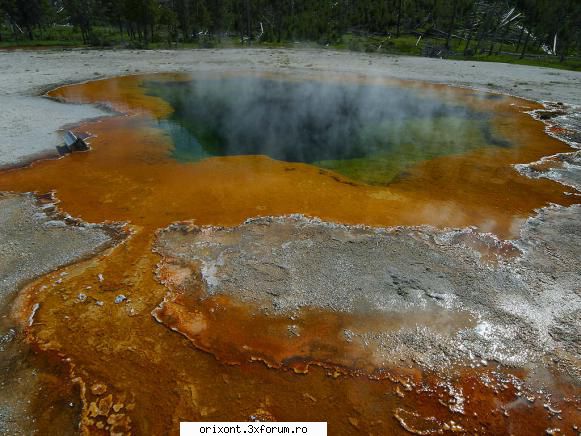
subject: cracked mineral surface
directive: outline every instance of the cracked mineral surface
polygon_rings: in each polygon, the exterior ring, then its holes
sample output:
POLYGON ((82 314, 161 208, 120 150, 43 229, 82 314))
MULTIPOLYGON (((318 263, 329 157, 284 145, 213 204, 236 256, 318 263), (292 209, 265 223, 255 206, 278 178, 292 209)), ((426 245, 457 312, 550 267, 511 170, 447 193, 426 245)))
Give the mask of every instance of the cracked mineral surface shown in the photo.
POLYGON ((519 240, 501 241, 471 230, 443 231, 428 227, 371 228, 333 224, 298 216, 256 218, 234 228, 198 227, 174 225, 160 233, 155 249, 165 260, 161 268, 166 281, 179 280, 183 294, 202 288, 199 299, 225 294, 270 314, 295 314, 298 319, 303 308, 314 308, 362 315, 381 312, 386 320, 392 317, 414 320, 407 327, 401 321, 389 330, 353 332, 348 341, 355 338, 371 348, 375 364, 388 364, 407 359, 430 368, 446 368, 455 363, 477 364, 482 360, 492 360, 505 365, 525 367, 538 364, 551 355, 559 365, 565 366, 578 378, 581 296, 581 272, 578 262, 578 248, 581 243, 581 207, 573 206, 568 208, 548 207, 524 223, 519 240), (495 263, 483 262, 482 253, 465 244, 467 239, 479 241, 497 256, 495 263), (504 256, 503 246, 515 247, 521 254, 504 256))

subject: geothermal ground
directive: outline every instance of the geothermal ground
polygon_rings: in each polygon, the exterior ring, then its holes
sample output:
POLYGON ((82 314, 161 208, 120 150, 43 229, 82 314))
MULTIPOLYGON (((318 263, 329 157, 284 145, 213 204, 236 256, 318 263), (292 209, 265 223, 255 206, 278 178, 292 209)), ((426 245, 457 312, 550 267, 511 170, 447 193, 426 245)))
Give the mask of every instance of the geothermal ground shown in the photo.
POLYGON ((474 365, 489 360, 509 366, 536 367, 545 359, 561 364, 579 381, 580 314, 578 248, 581 242, 580 207, 572 206, 568 208, 547 208, 523 224, 520 240, 501 242, 488 235, 471 231, 439 231, 435 229, 401 227, 384 229, 342 226, 294 216, 253 219, 236 228, 192 228, 174 225, 160 234, 156 248, 165 260, 161 270, 181 267, 180 278, 183 284, 200 276, 206 295, 227 294, 272 314, 295 315, 289 323, 289 330, 300 336, 300 311, 306 307, 358 314, 385 313, 387 318, 395 313, 410 322, 393 330, 353 332, 346 326, 343 333, 349 341, 363 341, 377 350, 374 364, 389 366, 404 361, 411 361, 433 369, 443 369, 459 363, 474 365), (192 265, 200 265, 187 276, 185 270, 192 265))
MULTIPOLYGON (((578 204, 581 175, 579 148, 581 132, 581 73, 522 66, 310 50, 247 50, 0 52, 0 128, 0 184, 18 192, 0 192, 0 432, 10 434, 42 433, 53 422, 62 431, 165 433, 181 419, 279 419, 295 406, 305 414, 321 409, 311 420, 344 419, 344 424, 333 423, 337 433, 395 431, 430 434, 448 430, 468 433, 525 432, 527 417, 534 412, 534 430, 577 435, 581 418, 581 209, 578 204), (99 119, 126 111, 105 98, 88 104, 65 104, 40 95, 58 86, 120 75, 166 72, 323 74, 329 71, 367 77, 426 81, 513 95, 545 104, 530 115, 546 122, 546 133, 574 147, 532 162, 516 162, 511 171, 529 179, 550 179, 566 194, 567 205, 543 204, 515 224, 509 239, 475 226, 454 228, 444 225, 366 226, 354 219, 327 219, 241 208, 221 226, 190 221, 196 209, 207 208, 207 198, 185 210, 168 201, 165 216, 154 217, 141 201, 142 190, 155 195, 150 186, 131 189, 131 214, 116 197, 92 196, 91 180, 100 180, 101 166, 92 174, 50 171, 50 163, 21 170, 17 168, 38 158, 55 157, 64 126, 89 121, 99 140, 99 119), (360 392, 362 404, 388 395, 357 379, 365 394, 348 385, 348 377, 398 381, 386 412, 396 425, 367 421, 379 411, 342 400, 360 392), (465 384, 455 382, 471 369, 494 394, 470 397, 465 384), (207 390, 209 379, 231 391, 246 385, 223 411, 217 405, 226 401, 207 390), (294 374, 272 375, 285 369, 306 373, 310 366, 325 368, 324 382, 294 374), (429 391, 454 419, 419 405, 429 391), (190 374, 191 345, 218 359, 196 360, 190 374), (243 365, 256 360, 267 364, 264 374, 243 365), (484 425, 471 416, 500 411, 484 425), (87 191, 85 204, 73 188, 77 182, 87 191), (326 409, 318 394, 338 410, 326 409), (265 399, 251 406, 251 394, 265 399), (307 405, 291 400, 296 393, 307 405), (160 422, 147 421, 156 412, 160 422), (143 217, 132 210, 143 206, 143 217)), ((211 174, 237 162, 235 158, 201 170, 211 174)), ((287 175, 303 167, 266 162, 287 175)), ((324 172, 312 170, 313 184, 327 180, 324 172)), ((131 183, 113 170, 120 187, 131 183)), ((85 155, 63 157, 85 164, 85 155)), ((341 189, 357 189, 343 180, 341 189)))

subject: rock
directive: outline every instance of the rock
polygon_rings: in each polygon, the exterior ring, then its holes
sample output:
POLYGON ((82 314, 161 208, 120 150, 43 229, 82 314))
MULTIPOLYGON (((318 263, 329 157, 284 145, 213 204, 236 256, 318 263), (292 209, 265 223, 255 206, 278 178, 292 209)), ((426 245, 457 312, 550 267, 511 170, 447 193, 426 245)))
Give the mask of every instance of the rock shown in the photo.
POLYGON ((83 138, 76 135, 71 131, 67 131, 64 137, 65 143, 65 147, 57 147, 58 151, 62 154, 63 151, 68 152, 88 151, 90 148, 83 138))
POLYGON ((91 386, 91 391, 93 395, 100 395, 104 394, 107 390, 107 386, 105 384, 101 383, 97 383, 91 386))
POLYGON ((566 111, 559 109, 552 110, 548 109, 550 110, 542 110, 536 111, 537 116, 542 120, 547 120, 560 116, 566 115, 566 111))

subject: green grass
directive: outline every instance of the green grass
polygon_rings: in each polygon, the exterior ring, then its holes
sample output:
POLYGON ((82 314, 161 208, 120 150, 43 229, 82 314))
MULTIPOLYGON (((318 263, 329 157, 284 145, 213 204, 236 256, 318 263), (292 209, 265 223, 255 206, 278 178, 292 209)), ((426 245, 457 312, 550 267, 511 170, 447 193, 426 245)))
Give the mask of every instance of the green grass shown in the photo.
POLYGON ((4 49, 31 48, 47 48, 70 47, 78 47, 83 45, 76 41, 60 40, 23 40, 16 43, 13 41, 0 41, 0 49, 4 49))
MULTIPOLYGON (((430 44, 436 46, 445 46, 445 39, 423 38, 417 46, 417 36, 403 35, 398 38, 387 39, 375 37, 365 37, 348 34, 343 36, 340 42, 332 46, 334 49, 399 54, 404 55, 421 56, 423 44, 430 44)), ((498 62, 543 67, 577 71, 581 71, 581 58, 569 58, 560 63, 559 57, 546 55, 540 51, 533 49, 527 51, 527 55, 543 56, 538 58, 525 57, 521 60, 519 55, 495 54, 482 54, 471 56, 463 56, 465 41, 461 40, 451 40, 451 50, 456 53, 448 58, 458 60, 493 62, 498 62)), ((490 43, 485 43, 481 46, 487 50, 490 43)), ((503 50, 511 50, 508 46, 504 45, 503 50)), ((496 44, 495 51, 499 48, 496 44)))
POLYGON ((394 53, 398 53, 414 55, 420 55, 421 49, 415 46, 416 38, 412 36, 402 36, 399 38, 373 37, 358 36, 351 34, 342 35, 341 40, 331 46, 333 49, 367 52, 394 53))
POLYGON ((581 59, 567 59, 562 62, 560 62, 558 57, 552 57, 548 56, 541 59, 536 59, 526 58, 520 59, 519 57, 507 55, 479 55, 468 58, 462 56, 456 57, 452 57, 453 59, 481 61, 488 62, 498 62, 523 65, 552 68, 559 69, 577 71, 581 71, 581 59))
MULTIPOLYGON (((31 40, 23 38, 13 39, 7 28, 0 29, 0 33, 3 38, 0 42, 0 49, 20 48, 101 47, 117 47, 162 49, 173 48, 182 49, 251 47, 274 48, 317 48, 326 47, 337 50, 346 50, 364 52, 421 56, 423 44, 443 46, 446 41, 439 39, 423 38, 417 46, 417 35, 402 35, 398 38, 391 38, 346 34, 333 44, 322 45, 312 41, 293 42, 289 41, 278 42, 266 41, 246 43, 242 44, 237 37, 208 38, 202 41, 190 42, 168 43, 161 32, 154 42, 144 45, 136 41, 129 40, 127 36, 122 36, 116 28, 102 26, 94 28, 88 45, 83 43, 81 32, 70 26, 52 26, 41 31, 35 29, 35 39, 31 40)), ((451 40, 451 48, 456 54, 449 57, 456 60, 464 60, 509 63, 577 71, 581 71, 581 58, 567 59, 561 63, 557 57, 547 56, 537 58, 513 56, 504 54, 494 55, 481 54, 467 57, 463 55, 465 42, 460 40, 451 40)), ((527 55, 542 55, 537 51, 533 49, 527 51, 527 55)), ((511 50, 504 45, 503 50, 511 50)), ((488 48, 488 42, 482 46, 488 48)))
MULTIPOLYGON (((55 25, 41 31, 37 30, 34 31, 34 39, 30 39, 25 35, 15 38, 4 29, 0 29, 2 37, 2 41, 0 41, 0 48, 39 47, 85 47, 80 31, 70 26, 55 25)), ((115 46, 122 43, 123 39, 117 30, 110 27, 102 26, 96 26, 93 31, 89 45, 100 46, 115 46)))

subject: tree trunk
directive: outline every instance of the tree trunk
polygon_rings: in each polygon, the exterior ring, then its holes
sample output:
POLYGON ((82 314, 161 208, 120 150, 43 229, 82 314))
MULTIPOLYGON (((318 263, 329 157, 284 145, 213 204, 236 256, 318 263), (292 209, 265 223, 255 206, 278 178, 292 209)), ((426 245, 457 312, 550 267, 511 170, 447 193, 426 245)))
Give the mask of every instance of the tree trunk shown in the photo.
POLYGON ((481 47, 481 45, 485 37, 485 36, 488 32, 491 25, 491 23, 488 18, 481 24, 481 28, 478 33, 477 40, 477 45, 475 50, 475 54, 478 55, 481 47))
POLYGON ((489 48, 488 56, 492 55, 495 43, 498 33, 498 26, 496 26, 493 30, 493 32, 491 36, 491 44, 489 48))
POLYGON ((282 38, 282 19, 284 11, 282 0, 278 5, 278 10, 276 13, 276 24, 277 42, 280 43, 282 38))
POLYGON ((522 37, 524 32, 524 25, 522 25, 521 28, 521 33, 520 31, 518 42, 515 51, 518 52, 522 41, 522 37))
POLYGON ((520 57, 520 59, 523 59, 525 55, 525 54, 528 44, 530 38, 530 34, 531 33, 527 32, 527 35, 525 39, 525 43, 524 43, 520 57))
POLYGON ((477 45, 475 50, 475 54, 478 54, 482 41, 487 29, 487 26, 483 26, 482 30, 480 31, 478 36, 477 37, 477 45))
POLYGON ((291 22, 293 27, 291 28, 293 29, 292 32, 291 36, 293 41, 294 41, 296 37, 295 18, 295 7, 294 0, 290 0, 291 2, 291 22))
POLYGON ((400 34, 401 19, 402 11, 402 1, 404 0, 399 0, 398 9, 397 22, 396 37, 399 38, 400 34))
POLYGON ((445 47, 448 49, 450 48, 450 39, 451 39, 454 28, 457 10, 457 0, 453 0, 453 12, 450 25, 448 31, 448 35, 446 41, 445 47))
POLYGON ((247 35, 250 41, 251 37, 250 11, 250 7, 249 0, 245 0, 246 16, 246 29, 247 35))
POLYGON ((561 63, 565 61, 566 57, 566 54, 568 50, 569 44, 567 41, 565 44, 562 44, 560 50, 557 50, 560 52, 560 56, 559 58, 561 63))
POLYGON ((144 10, 144 14, 142 26, 143 32, 143 40, 145 45, 149 44, 148 43, 148 32, 149 16, 147 8, 145 5, 144 10))
POLYGON ((438 0, 434 0, 433 3, 432 20, 433 24, 432 28, 437 28, 437 21, 438 17, 437 12, 438 4, 438 0))
POLYGON ((244 18, 243 16, 244 14, 242 9, 239 5, 239 25, 240 39, 240 43, 243 44, 244 42, 244 18))
POLYGON ((466 44, 464 48, 464 55, 466 55, 468 50, 469 49, 473 34, 473 30, 471 29, 468 36, 466 44))
POLYGON ((498 48, 496 53, 498 56, 502 50, 503 44, 503 40, 504 42, 509 31, 509 26, 506 26, 504 30, 501 35, 498 48))

